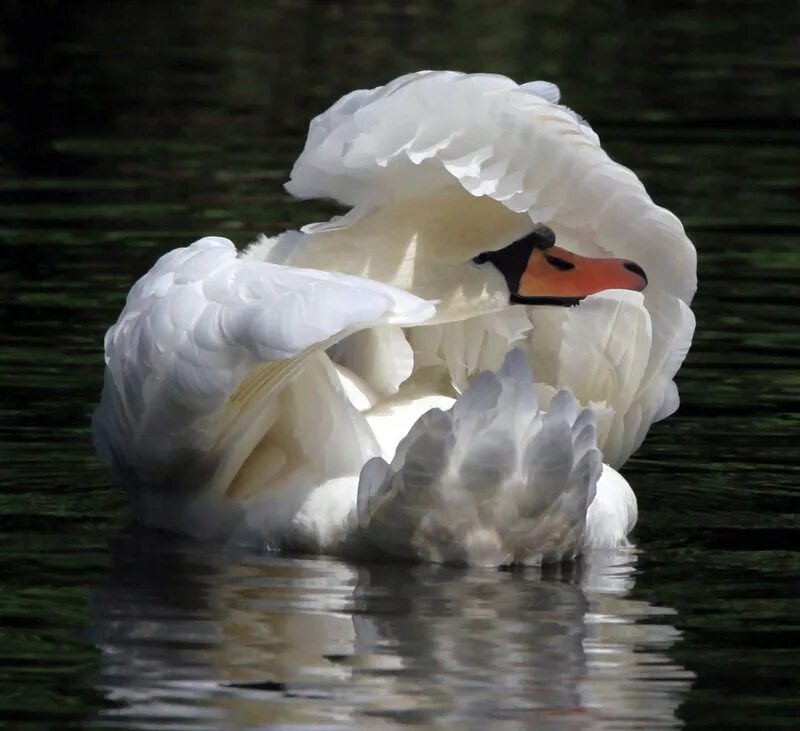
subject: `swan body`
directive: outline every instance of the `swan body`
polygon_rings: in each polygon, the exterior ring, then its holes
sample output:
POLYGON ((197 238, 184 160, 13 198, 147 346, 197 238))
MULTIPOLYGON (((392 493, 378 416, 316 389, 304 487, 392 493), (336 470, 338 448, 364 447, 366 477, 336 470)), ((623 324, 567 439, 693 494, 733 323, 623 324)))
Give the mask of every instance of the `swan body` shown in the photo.
POLYGON ((205 538, 255 543, 270 548, 360 556, 384 553, 415 559, 493 565, 563 560, 586 550, 624 546, 637 514, 635 495, 616 470, 641 443, 650 425, 678 408, 673 378, 690 345, 694 321, 689 305, 695 288, 695 252, 676 217, 653 203, 634 174, 610 160, 586 122, 558 103, 557 88, 544 82, 519 85, 501 76, 421 71, 370 91, 352 92, 315 120, 286 189, 298 197, 333 197, 351 209, 342 217, 259 241, 241 253, 227 239, 208 237, 164 255, 130 290, 124 309, 105 339, 106 369, 102 401, 92 421, 96 448, 130 496, 136 515, 148 524, 205 538))

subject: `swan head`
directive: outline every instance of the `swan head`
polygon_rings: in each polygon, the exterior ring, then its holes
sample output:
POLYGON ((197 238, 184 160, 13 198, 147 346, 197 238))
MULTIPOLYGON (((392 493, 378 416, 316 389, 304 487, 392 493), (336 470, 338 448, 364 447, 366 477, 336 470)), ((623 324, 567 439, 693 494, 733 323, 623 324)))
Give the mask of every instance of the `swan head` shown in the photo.
POLYGON ((457 321, 502 310, 514 305, 575 305, 588 295, 609 289, 643 290, 647 284, 647 276, 639 263, 619 258, 583 255, 558 241, 555 231, 547 225, 533 222, 527 214, 514 212, 489 197, 475 197, 461 189, 400 201, 355 218, 310 226, 300 238, 291 242, 289 257, 272 261, 357 275, 396 286, 422 298, 438 302, 436 315, 431 324, 457 321))
POLYGON ((588 295, 609 289, 624 289, 642 292, 647 284, 647 277, 642 267, 633 261, 617 258, 594 257, 582 256, 556 245, 556 236, 552 229, 540 223, 529 233, 499 250, 482 252, 471 260, 479 267, 490 263, 502 274, 509 289, 509 303, 531 305, 554 305, 569 306, 577 304, 588 295))

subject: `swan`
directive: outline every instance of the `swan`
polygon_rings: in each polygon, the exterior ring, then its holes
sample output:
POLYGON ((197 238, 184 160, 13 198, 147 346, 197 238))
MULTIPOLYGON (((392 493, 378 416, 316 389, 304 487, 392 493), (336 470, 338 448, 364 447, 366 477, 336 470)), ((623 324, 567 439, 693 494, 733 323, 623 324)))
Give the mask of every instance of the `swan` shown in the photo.
POLYGON ((131 289, 119 318, 105 335, 105 386, 92 424, 95 448, 128 493, 137 518, 145 524, 205 539, 253 543, 263 548, 359 557, 385 554, 426 561, 489 565, 559 561, 591 550, 626 546, 637 517, 636 495, 617 469, 640 446, 651 424, 675 412, 679 398, 673 378, 687 354, 695 325, 690 303, 696 287, 696 252, 677 217, 654 203, 635 174, 611 160, 586 121, 561 103, 557 86, 540 81, 520 85, 501 75, 427 71, 408 74, 376 89, 353 91, 315 119, 285 188, 296 198, 332 198, 348 209, 342 216, 257 241, 241 252, 227 239, 211 236, 165 254, 131 289))

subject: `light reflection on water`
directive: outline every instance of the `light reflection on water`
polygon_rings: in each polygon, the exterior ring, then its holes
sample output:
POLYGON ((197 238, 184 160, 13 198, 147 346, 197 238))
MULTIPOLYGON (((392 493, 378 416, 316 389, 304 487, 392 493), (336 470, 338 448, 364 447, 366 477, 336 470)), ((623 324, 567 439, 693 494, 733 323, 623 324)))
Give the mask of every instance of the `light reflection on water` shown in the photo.
POLYGON ((169 728, 262 728, 267 725, 323 728, 384 727, 403 722, 448 728, 576 729, 611 727, 668 728, 678 725, 675 712, 694 676, 664 654, 680 637, 670 622, 675 611, 628 597, 635 581, 636 555, 595 556, 579 567, 558 569, 543 577, 532 571, 503 572, 439 567, 383 565, 357 566, 330 560, 305 560, 226 552, 136 531, 115 543, 109 581, 92 594, 92 638, 103 653, 96 683, 118 707, 105 710, 97 720, 106 726, 169 728))

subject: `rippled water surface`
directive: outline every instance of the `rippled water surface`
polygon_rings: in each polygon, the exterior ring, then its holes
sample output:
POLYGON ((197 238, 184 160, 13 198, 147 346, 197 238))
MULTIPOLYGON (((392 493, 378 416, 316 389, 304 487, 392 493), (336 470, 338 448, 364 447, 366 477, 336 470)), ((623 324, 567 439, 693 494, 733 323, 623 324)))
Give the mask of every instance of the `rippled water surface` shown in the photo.
POLYGON ((0 571, 0 719, 10 728, 294 729, 417 728, 791 728, 799 712, 800 442, 800 206, 800 17, 794 3, 751 2, 449 3, 217 3, 4 3, 0 21, 0 571), (101 391, 103 331, 116 317, 128 287, 160 253, 206 234, 224 234, 239 243, 329 214, 321 203, 293 204, 280 188, 303 141, 308 120, 340 94, 421 67, 451 67, 557 81, 568 103, 592 121, 611 153, 640 174, 656 200, 681 215, 700 252, 698 327, 694 348, 679 378, 683 402, 679 414, 657 426, 625 472, 640 497, 637 551, 551 574, 372 565, 242 554, 149 533, 131 525, 124 497, 112 487, 89 445, 88 418, 101 391))

